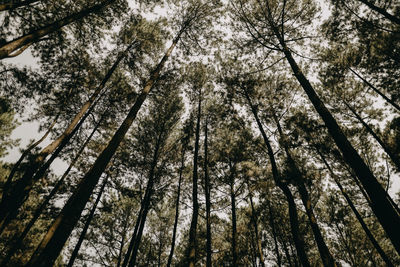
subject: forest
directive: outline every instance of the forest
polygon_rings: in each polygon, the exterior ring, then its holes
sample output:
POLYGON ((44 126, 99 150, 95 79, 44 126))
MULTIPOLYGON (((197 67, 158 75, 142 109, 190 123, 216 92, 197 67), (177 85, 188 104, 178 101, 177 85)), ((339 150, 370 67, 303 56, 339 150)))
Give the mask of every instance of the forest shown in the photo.
POLYGON ((400 266, 400 0, 45 0, 1 0, 0 8, 0 266, 118 266, 207 266, 297 267, 326 266, 400 266), (16 138, 13 132, 23 128, 25 138, 16 138))

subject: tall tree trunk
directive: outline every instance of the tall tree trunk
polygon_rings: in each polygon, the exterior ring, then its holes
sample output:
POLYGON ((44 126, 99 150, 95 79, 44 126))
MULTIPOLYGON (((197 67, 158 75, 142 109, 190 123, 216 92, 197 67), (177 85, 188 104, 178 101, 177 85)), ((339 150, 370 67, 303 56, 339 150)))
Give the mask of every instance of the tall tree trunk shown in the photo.
POLYGON ((346 201, 355 215, 372 244, 383 260, 388 267, 393 267, 394 265, 386 254, 381 247, 366 224, 350 198, 344 189, 338 178, 323 155, 319 150, 317 147, 316 150, 318 154, 321 158, 331 175, 341 192, 344 197, 345 197, 346 201))
POLYGON ((230 190, 231 206, 231 210, 232 230, 232 244, 231 248, 232 258, 232 266, 237 266, 238 262, 236 261, 238 260, 237 255, 237 230, 236 209, 236 197, 235 190, 234 185, 235 187, 234 167, 231 167, 230 170, 231 174, 230 175, 230 190))
MULTIPOLYGON (((271 228, 274 241, 275 251, 275 252, 277 259, 277 263, 278 267, 280 267, 282 266, 281 257, 280 253, 279 248, 277 237, 277 232, 275 226, 275 222, 272 207, 269 200, 267 200, 267 202, 269 213, 269 223, 271 228)), ((259 241, 260 259, 262 267, 265 267, 263 255, 262 253, 261 240, 259 241)), ((251 198, 251 203, 252 209, 253 211, 253 207, 252 200, 251 198)), ((255 223, 255 227, 257 226, 255 223)))
POLYGON ((397 104, 383 93, 377 88, 374 86, 359 74, 351 68, 349 67, 348 69, 360 79, 367 85, 375 92, 379 95, 386 101, 390 104, 396 109, 400 112, 400 106, 397 104))
POLYGON ((207 116, 205 120, 204 137, 204 184, 205 194, 206 216, 206 267, 211 267, 212 265, 212 254, 211 219, 211 205, 210 192, 211 192, 209 176, 208 171, 208 119, 207 116))
POLYGON ((393 15, 388 12, 383 8, 381 8, 375 5, 369 1, 367 0, 358 0, 368 6, 371 9, 377 12, 392 22, 396 24, 400 25, 400 18, 397 17, 393 15))
POLYGON ((22 176, 17 182, 13 188, 10 188, 10 193, 4 196, 0 204, 0 229, 4 229, 4 224, 7 224, 6 220, 10 221, 9 215, 12 212, 16 213, 18 209, 24 202, 28 196, 33 185, 47 170, 51 163, 68 143, 68 142, 78 130, 88 116, 89 110, 92 110, 101 96, 101 92, 119 64, 126 55, 135 42, 132 42, 124 52, 120 54, 99 85, 86 103, 81 108, 64 131, 59 137, 44 148, 41 151, 34 159, 22 176), (54 152, 51 158, 44 166, 43 164, 47 156, 54 152), (39 174, 35 174, 37 170, 39 174))
POLYGON ((85 206, 102 174, 134 120, 139 110, 160 74, 163 67, 179 40, 181 32, 174 40, 164 56, 151 74, 144 87, 141 93, 136 100, 125 119, 117 130, 105 149, 101 153, 89 171, 86 173, 74 194, 68 200, 60 214, 53 223, 34 254, 32 256, 28 266, 51 266, 57 258, 70 234, 78 221, 85 206))
POLYGON ((192 218, 189 232, 188 255, 188 267, 194 267, 196 262, 197 246, 197 235, 196 230, 197 232, 198 214, 199 209, 198 198, 198 158, 199 148, 200 130, 201 108, 201 90, 199 94, 198 105, 197 120, 195 134, 195 144, 194 155, 193 172, 192 199, 193 207, 192 218))
POLYGON ((282 182, 280 176, 275 159, 274 153, 271 145, 265 132, 262 124, 258 116, 256 107, 254 106, 248 93, 246 88, 242 88, 245 96, 250 107, 264 141, 265 145, 267 146, 267 150, 271 164, 272 174, 276 185, 281 189, 285 196, 287 200, 289 209, 289 216, 292 234, 298 256, 301 262, 304 267, 311 267, 306 253, 304 249, 304 241, 302 236, 300 235, 298 217, 296 205, 292 194, 287 184, 282 182))
POLYGON ((72 267, 76 258, 78 255, 81 246, 85 238, 87 232, 89 228, 91 222, 93 218, 98 204, 104 191, 106 185, 109 177, 109 175, 107 174, 101 187, 97 197, 89 214, 81 233, 77 243, 72 253, 68 263, 66 267, 72 267))
POLYGON ((68 16, 55 22, 17 38, 4 44, 0 48, 0 60, 5 58, 18 56, 20 54, 32 44, 38 42, 41 38, 58 30, 67 25, 84 18, 91 14, 100 10, 116 1, 114 0, 106 0, 101 3, 68 16))
POLYGON ((50 193, 36 210, 32 218, 26 226, 23 231, 20 235, 16 234, 12 239, 14 243, 12 247, 9 251, 4 259, 0 264, 0 266, 6 266, 8 262, 11 258, 16 252, 19 248, 22 242, 30 230, 42 213, 45 208, 56 193, 63 183, 68 174, 80 157, 87 145, 90 141, 100 125, 102 121, 105 117, 105 112, 102 117, 101 117, 89 136, 88 137, 85 142, 81 147, 67 169, 62 176, 57 182, 50 193))
POLYGON ((18 1, 20 2, 14 0, 10 0, 7 2, 4 1, 4 3, 0 4, 0 11, 10 10, 25 6, 29 5, 36 2, 38 2, 41 0, 28 0, 22 1, 24 0, 18 1))
POLYGON ((159 156, 159 152, 161 148, 161 141, 163 130, 161 130, 158 137, 154 152, 151 166, 149 174, 149 178, 148 183, 146 188, 146 192, 143 201, 143 213, 140 219, 140 224, 139 229, 135 237, 134 242, 132 253, 129 263, 129 267, 134 267, 136 263, 136 259, 140 244, 147 216, 150 209, 151 199, 154 189, 155 177, 155 173, 158 161, 159 156))
POLYGON ((311 227, 317 247, 323 263, 325 267, 336 266, 337 265, 327 246, 323 237, 315 216, 312 206, 311 200, 309 196, 307 188, 305 187, 303 175, 301 172, 292 156, 287 143, 287 139, 284 134, 278 119, 275 113, 273 111, 273 117, 277 126, 281 141, 281 143, 284 147, 290 169, 292 170, 295 180, 296 186, 300 194, 303 205, 305 208, 309 223, 311 227))
POLYGON ((319 114, 333 139, 340 150, 346 163, 353 169, 365 189, 371 200, 372 209, 398 253, 400 254, 400 226, 400 217, 392 206, 386 195, 385 191, 372 172, 365 163, 361 157, 351 144, 334 118, 319 97, 311 84, 299 68, 284 40, 271 18, 270 23, 277 38, 280 43, 286 58, 292 69, 293 73, 308 96, 314 107, 319 114))
POLYGON ((353 107, 351 107, 345 100, 344 102, 345 104, 354 115, 357 119, 364 127, 366 129, 368 133, 370 133, 383 149, 390 158, 395 165, 398 171, 400 171, 400 160, 399 156, 392 152, 392 151, 385 143, 374 131, 361 117, 356 111, 353 107))
POLYGON ((179 177, 178 184, 176 201, 175 206, 175 217, 173 229, 171 244, 171 247, 167 263, 167 267, 170 267, 171 265, 174 253, 175 244, 176 240, 176 235, 178 223, 179 215, 179 207, 180 199, 181 187, 183 175, 184 166, 185 154, 185 149, 187 148, 182 147, 181 156, 181 165, 179 171, 179 177))

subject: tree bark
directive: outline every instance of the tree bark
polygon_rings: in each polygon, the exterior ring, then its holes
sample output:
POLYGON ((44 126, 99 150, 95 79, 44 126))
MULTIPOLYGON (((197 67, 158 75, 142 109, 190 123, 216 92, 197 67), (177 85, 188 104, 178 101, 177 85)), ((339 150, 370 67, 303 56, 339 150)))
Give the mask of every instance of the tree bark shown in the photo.
POLYGON ((400 25, 400 18, 397 17, 393 15, 388 12, 383 8, 381 8, 375 5, 369 1, 367 0, 358 0, 368 6, 371 9, 377 12, 392 22, 396 24, 400 25))
POLYGON ((171 247, 167 263, 167 267, 170 267, 171 265, 174 253, 175 244, 176 240, 176 235, 178 223, 179 215, 179 206, 180 200, 181 186, 183 175, 184 165, 185 153, 185 149, 187 148, 182 148, 181 155, 181 165, 179 171, 179 176, 177 192, 177 196, 175 206, 175 217, 173 231, 172 236, 171 247))
POLYGON ((367 132, 371 134, 378 143, 383 149, 390 158, 395 165, 398 171, 400 171, 400 158, 394 153, 392 151, 386 144, 374 131, 361 117, 355 110, 355 109, 350 106, 345 100, 344 103, 357 119, 364 127, 367 131, 367 132))
POLYGON ((44 148, 41 151, 34 159, 22 176, 16 183, 14 187, 10 189, 10 193, 5 196, 4 194, 0 206, 0 232, 12 218, 8 218, 12 212, 15 214, 19 208, 24 202, 28 196, 33 185, 47 170, 51 163, 58 155, 81 126, 87 117, 90 110, 94 108, 98 100, 101 96, 101 92, 119 64, 126 55, 135 42, 132 42, 124 52, 120 54, 99 85, 86 103, 81 108, 64 131, 59 137, 44 148), (44 166, 43 164, 47 156, 53 153, 52 157, 44 166))
POLYGON ((297 64, 279 31, 271 19, 270 23, 277 38, 280 43, 286 58, 292 69, 293 73, 308 96, 314 107, 324 122, 331 136, 340 150, 346 163, 351 167, 359 179, 367 193, 371 201, 373 211, 398 253, 400 254, 400 226, 400 217, 387 199, 385 191, 372 172, 351 144, 330 112, 321 100, 308 80, 302 72, 297 64))
POLYGON ((62 19, 38 29, 31 32, 6 43, 0 47, 0 60, 9 57, 13 57, 18 55, 26 49, 32 44, 38 42, 41 38, 58 30, 65 26, 74 22, 80 20, 89 15, 102 9, 106 6, 116 1, 114 0, 106 0, 101 3, 68 16, 62 19))
POLYGON ((61 186, 72 168, 73 168, 75 164, 90 141, 100 125, 102 121, 105 117, 105 112, 102 117, 101 117, 89 136, 88 137, 85 142, 81 147, 67 169, 62 176, 57 182, 50 193, 36 210, 32 218, 26 226, 23 231, 20 235, 16 235, 11 239, 14 240, 14 244, 7 254, 3 261, 1 262, 0 266, 6 266, 8 262, 11 258, 16 252, 19 248, 23 240, 42 213, 45 208, 61 186))
POLYGON ((237 231, 236 210, 236 197, 235 190, 234 185, 235 187, 234 167, 229 168, 231 173, 230 175, 230 190, 231 206, 231 210, 232 230, 232 244, 231 248, 232 258, 232 266, 237 266, 238 262, 237 261, 237 231))
POLYGON ((206 267, 211 267, 212 265, 212 248, 211 225, 211 210, 210 187, 210 183, 208 171, 208 118, 205 119, 204 138, 204 183, 205 193, 206 215, 206 267))
POLYGON ((89 171, 86 173, 74 194, 68 200, 60 214, 53 223, 34 254, 32 256, 28 266, 52 266, 62 249, 65 243, 80 217, 81 214, 100 177, 132 124, 139 110, 160 74, 161 71, 180 38, 180 34, 176 37, 168 50, 148 79, 141 93, 137 98, 134 104, 130 110, 127 116, 106 147, 101 153, 89 171))
POLYGON ((3 4, 0 4, 0 11, 12 10, 20 7, 27 6, 33 3, 41 1, 39 0, 28 0, 22 1, 22 0, 18 2, 13 0, 11 0, 3 4))
POLYGON ((69 261, 67 265, 67 267, 72 267, 76 258, 78 255, 81 246, 85 238, 87 232, 89 228, 91 222, 93 218, 98 204, 104 191, 106 185, 108 180, 108 174, 104 179, 104 181, 101 187, 97 197, 89 214, 81 233, 77 243, 72 253, 69 261))
POLYGON ((275 159, 274 153, 271 145, 265 132, 261 122, 258 116, 256 107, 252 103, 251 99, 246 89, 247 88, 242 88, 245 96, 250 107, 266 146, 271 164, 272 174, 276 185, 281 189, 285 196, 287 200, 289 209, 289 215, 291 230, 297 253, 301 263, 305 267, 311 267, 307 255, 304 249, 304 241, 302 236, 300 236, 299 227, 298 217, 296 205, 292 194, 287 184, 282 182, 280 176, 275 159))
POLYGON ((195 134, 195 146, 194 155, 193 172, 192 199, 193 207, 192 218, 189 232, 188 255, 188 267, 194 267, 196 262, 197 248, 197 235, 196 230, 197 232, 198 214, 199 209, 198 198, 198 160, 199 148, 200 130, 201 108, 201 90, 200 90, 198 102, 198 106, 197 119, 195 134))

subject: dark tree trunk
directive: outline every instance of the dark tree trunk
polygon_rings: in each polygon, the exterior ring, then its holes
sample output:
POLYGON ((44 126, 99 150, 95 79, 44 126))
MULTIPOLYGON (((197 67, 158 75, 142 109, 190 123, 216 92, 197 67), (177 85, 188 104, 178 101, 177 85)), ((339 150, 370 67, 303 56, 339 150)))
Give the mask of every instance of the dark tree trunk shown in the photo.
POLYGON ((179 206, 180 200, 181 186, 183 175, 184 166, 185 154, 185 149, 187 149, 183 147, 181 153, 181 165, 179 171, 179 176, 177 192, 177 196, 175 206, 175 217, 173 230, 171 243, 171 247, 167 263, 167 267, 170 267, 171 265, 174 253, 175 244, 176 240, 176 235, 178 223, 179 215, 179 206))
POLYGON ((383 8, 381 8, 375 5, 369 1, 367 0, 358 0, 361 2, 368 6, 368 7, 376 12, 377 12, 392 22, 396 24, 400 25, 400 18, 397 17, 393 15, 388 12, 383 8))
POLYGON ((10 189, 10 193, 4 196, 0 204, 0 229, 4 229, 5 225, 14 217, 9 215, 13 211, 14 215, 27 198, 34 183, 43 176, 52 162, 67 144, 83 123, 87 117, 90 110, 92 110, 101 96, 101 92, 119 64, 134 44, 133 41, 124 52, 120 54, 99 85, 89 99, 81 108, 64 131, 59 137, 44 148, 42 150, 35 158, 23 175, 16 183, 14 187, 10 189), (54 152, 50 160, 45 164, 43 164, 47 156, 54 152))
POLYGON ((231 167, 230 170, 231 174, 230 175, 230 190, 231 206, 231 210, 232 230, 232 244, 231 248, 232 258, 232 266, 237 266, 238 262, 237 261, 237 231, 236 210, 236 197, 235 190, 234 185, 235 187, 234 167, 231 167))
POLYGON ((75 192, 68 200, 60 214, 56 219, 32 256, 28 266, 52 266, 62 249, 65 243, 80 217, 83 210, 99 179, 133 122, 139 110, 160 74, 161 70, 178 42, 181 35, 178 35, 154 71, 152 72, 141 93, 137 98, 134 104, 130 110, 127 116, 106 147, 101 153, 91 168, 83 178, 75 192))
POLYGON ((297 210, 292 193, 287 185, 281 181, 272 147, 265 132, 261 122, 258 116, 256 107, 253 105, 249 95, 246 88, 242 88, 245 96, 247 100, 262 136, 267 149, 271 165, 272 172, 275 183, 282 191, 287 199, 288 204, 289 208, 289 214, 291 229, 292 234, 298 256, 301 262, 304 267, 311 267, 306 253, 304 249, 304 241, 299 231, 299 226, 297 210))
POLYGON ((195 134, 194 162, 193 165, 193 178, 192 197, 193 207, 192 218, 189 232, 188 255, 188 267, 194 267, 196 262, 197 248, 197 235, 196 230, 197 232, 198 214, 199 210, 198 197, 198 160, 199 148, 200 130, 201 108, 201 90, 199 94, 198 105, 197 120, 195 134))
POLYGON ((366 224, 350 198, 339 181, 338 177, 336 175, 333 171, 329 164, 326 160, 322 153, 316 148, 317 152, 321 158, 331 175, 340 190, 342 194, 345 198, 348 204, 358 220, 370 241, 385 263, 387 267, 393 267, 394 265, 386 254, 381 247, 366 224))
POLYGON ((332 115, 321 100, 308 80, 298 66, 284 40, 275 24, 271 21, 272 28, 281 45, 286 58, 292 69, 293 73, 308 96, 314 107, 319 114, 333 139, 340 150, 346 163, 352 168, 362 184, 368 195, 371 201, 373 211, 398 253, 400 254, 400 226, 400 217, 395 210, 386 196, 386 193, 382 186, 349 141, 332 115))
POLYGON ((386 101, 390 104, 396 109, 400 112, 400 106, 394 102, 394 101, 389 98, 383 93, 369 82, 359 74, 351 68, 349 66, 349 70, 365 83, 367 85, 375 92, 379 95, 386 101))
POLYGON ((5 58, 18 56, 20 54, 32 44, 38 42, 43 37, 54 32, 59 30, 63 27, 74 22, 82 19, 95 12, 99 11, 116 0, 106 0, 106 1, 83 10, 77 13, 68 16, 62 19, 38 29, 31 32, 6 43, 0 47, 0 60, 5 58))
POLYGON ((39 0, 28 0, 22 1, 24 0, 18 1, 10 0, 10 1, 0 4, 0 11, 10 10, 25 6, 27 6, 33 3, 41 1, 39 0))
POLYGON ((50 193, 36 210, 32 218, 26 226, 20 236, 15 235, 12 239, 14 244, 7 254, 3 261, 1 262, 0 266, 6 266, 8 262, 11 258, 16 252, 19 248, 23 240, 42 213, 45 208, 53 197, 58 191, 58 190, 73 167, 90 141, 100 125, 104 117, 105 113, 101 117, 89 136, 88 137, 85 142, 81 147, 67 169, 62 176, 57 182, 50 193))
POLYGON ((354 115, 361 124, 362 124, 369 134, 371 134, 374 138, 379 144, 390 158, 395 165, 398 171, 400 171, 400 160, 399 156, 392 152, 392 151, 386 144, 374 131, 361 117, 355 110, 355 109, 350 106, 345 100, 344 102, 345 104, 354 115))
POLYGON ((292 156, 287 143, 287 139, 284 134, 278 119, 275 113, 273 113, 273 117, 277 126, 281 141, 281 143, 284 147, 290 169, 292 170, 295 180, 296 186, 300 194, 303 205, 305 208, 309 223, 311 227, 317 247, 323 263, 325 267, 336 266, 336 263, 329 250, 322 235, 313 210, 311 200, 309 196, 307 188, 305 187, 303 175, 301 172, 292 156))
POLYGON ((208 171, 208 118, 205 119, 204 140, 204 180, 205 186, 204 184, 205 193, 206 215, 206 267, 211 267, 212 265, 212 254, 211 219, 211 205, 210 192, 211 192, 209 176, 208 171))
POLYGON ((78 255, 81 246, 85 238, 87 232, 89 228, 91 222, 93 218, 98 204, 104 191, 108 178, 108 174, 104 179, 104 181, 101 187, 97 197, 89 214, 81 233, 77 243, 72 253, 69 261, 67 265, 67 267, 72 267, 76 258, 78 255))

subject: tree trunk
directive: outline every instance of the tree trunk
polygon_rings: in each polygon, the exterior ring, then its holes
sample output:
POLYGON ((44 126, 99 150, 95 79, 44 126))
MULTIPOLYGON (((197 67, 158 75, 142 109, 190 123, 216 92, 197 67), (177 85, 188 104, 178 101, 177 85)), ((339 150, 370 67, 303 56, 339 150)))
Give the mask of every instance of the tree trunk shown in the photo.
POLYGON ((195 148, 194 152, 193 175, 193 181, 192 194, 193 210, 191 223, 189 232, 188 255, 188 267, 194 267, 196 262, 197 246, 197 235, 196 230, 197 232, 198 214, 199 209, 198 198, 198 160, 199 148, 200 130, 201 108, 201 92, 200 90, 198 104, 197 120, 195 134, 195 148))
POLYGON ((0 4, 0 11, 10 10, 15 9, 20 7, 29 5, 36 2, 38 2, 41 0, 27 0, 18 2, 13 0, 11 0, 3 4, 0 4))
POLYGON ((24 231, 18 236, 16 235, 11 239, 14 240, 14 244, 7 254, 3 261, 1 262, 0 266, 6 266, 8 262, 11 258, 16 252, 19 248, 23 240, 26 236, 34 224, 40 216, 45 208, 53 197, 58 191, 58 190, 63 183, 70 171, 78 160, 84 150, 103 120, 105 113, 104 113, 87 139, 80 149, 77 153, 75 157, 72 161, 67 169, 62 176, 57 182, 50 193, 36 210, 32 218, 24 229, 24 231))
POLYGON ((232 244, 231 248, 232 252, 232 266, 237 266, 238 262, 237 261, 237 231, 236 210, 236 200, 235 187, 234 189, 235 182, 234 171, 232 167, 231 166, 230 185, 230 190, 231 206, 231 210, 232 230, 232 244))
POLYGON ((5 58, 18 56, 20 54, 32 44, 38 42, 41 38, 58 30, 65 26, 74 22, 82 19, 95 12, 99 11, 116 0, 106 0, 101 3, 68 16, 62 19, 38 29, 31 32, 6 43, 0 47, 0 60, 5 58))
POLYGON ((210 183, 208 171, 208 118, 205 119, 204 140, 204 183, 205 193, 206 215, 206 267, 211 267, 212 265, 212 253, 211 220, 211 205, 210 192, 211 188, 210 187, 210 183))
POLYGON ((400 158, 394 153, 391 150, 385 143, 374 131, 361 117, 355 110, 355 109, 350 106, 345 100, 344 103, 354 115, 360 123, 364 126, 368 133, 370 133, 383 149, 390 158, 395 165, 398 171, 400 171, 400 158))
POLYGON ((36 251, 32 256, 28 266, 52 266, 62 249, 65 243, 76 224, 89 198, 101 175, 105 169, 134 120, 139 110, 160 74, 163 67, 176 45, 180 38, 180 34, 176 37, 170 47, 155 69, 151 74, 144 87, 141 93, 137 98, 134 104, 130 110, 127 116, 106 147, 101 153, 89 171, 86 173, 74 194, 68 200, 60 214, 56 219, 43 239, 36 251))
POLYGON ((304 241, 302 237, 299 232, 299 226, 297 210, 295 202, 292 194, 288 186, 282 182, 279 174, 275 159, 274 153, 271 145, 265 132, 261 122, 258 116, 256 107, 253 105, 249 95, 246 89, 242 88, 245 96, 247 100, 262 136, 265 144, 267 147, 268 154, 270 159, 272 172, 275 183, 283 192, 287 200, 289 208, 289 215, 291 227, 291 230, 297 253, 298 256, 301 262, 304 267, 311 267, 306 253, 304 249, 304 241))
POLYGON ((311 200, 309 196, 307 188, 305 187, 303 175, 297 165, 292 156, 287 143, 287 139, 284 134, 278 119, 275 113, 273 113, 273 117, 277 126, 281 141, 281 143, 284 147, 290 169, 292 170, 295 180, 296 186, 300 194, 303 205, 305 208, 309 223, 311 227, 318 249, 320 255, 323 263, 325 267, 332 266, 337 266, 335 261, 330 252, 326 244, 321 232, 315 216, 313 210, 311 200))
POLYGON ((321 100, 308 80, 298 66, 279 31, 271 20, 272 28, 281 45, 286 58, 292 69, 293 73, 308 96, 314 107, 319 114, 333 139, 340 150, 346 163, 353 169, 365 189, 371 200, 372 209, 398 253, 400 254, 400 226, 400 217, 392 206, 386 196, 386 193, 382 186, 349 141, 332 115, 321 100))
POLYGON ((24 202, 28 196, 33 185, 47 170, 53 160, 57 157, 59 152, 64 148, 83 123, 89 114, 89 110, 92 110, 101 96, 101 92, 119 64, 126 55, 135 42, 132 42, 124 52, 120 54, 99 85, 89 99, 81 108, 64 131, 59 137, 44 148, 42 150, 34 159, 21 178, 19 179, 14 187, 10 189, 11 192, 6 196, 3 195, 3 198, 0 204, 0 229, 4 229, 5 225, 13 218, 8 218, 11 212, 16 213, 19 208, 24 202), (44 165, 42 165, 48 155, 54 152, 52 158, 44 165), (37 175, 34 173, 40 168, 37 175))
MULTIPOLYGON (((274 241, 276 257, 277 257, 277 263, 278 267, 280 267, 282 266, 281 257, 280 253, 279 248, 277 237, 277 233, 275 227, 274 215, 273 214, 272 207, 269 200, 267 200, 267 202, 269 213, 269 223, 271 228, 274 241)), ((261 244, 261 240, 259 241, 260 259, 262 267, 265 267, 264 260, 262 252, 261 244)), ((252 205, 251 203, 252 209, 253 211, 253 203, 252 205)), ((257 226, 255 223, 255 227, 257 226)), ((252 203, 252 199, 251 202, 252 203)))
POLYGON ((179 178, 177 192, 177 196, 175 206, 175 217, 173 230, 172 237, 170 253, 168 259, 167 263, 167 267, 170 267, 172 262, 174 251, 176 239, 176 235, 178 223, 179 215, 179 208, 180 198, 181 186, 183 175, 184 166, 185 152, 185 148, 182 148, 181 155, 181 164, 179 172, 179 178))
POLYGON ((338 177, 336 175, 333 171, 329 164, 326 160, 322 153, 316 148, 317 153, 318 153, 331 175, 340 190, 342 194, 345 198, 348 204, 355 215, 357 219, 361 225, 367 236, 385 263, 387 267, 392 267, 394 266, 373 235, 366 224, 350 198, 339 181, 338 177))
POLYGON ((348 69, 360 79, 367 85, 375 92, 379 95, 396 109, 400 112, 400 106, 394 102, 394 101, 389 98, 378 89, 369 82, 359 74, 351 68, 349 67, 348 69))
POLYGON ((76 258, 78 255, 81 246, 84 240, 89 227, 91 222, 93 218, 98 204, 104 191, 109 176, 107 175, 104 179, 104 181, 101 187, 97 197, 89 214, 81 233, 78 241, 73 251, 69 261, 67 265, 67 267, 72 267, 76 258))
POLYGON ((392 22, 396 24, 400 25, 400 18, 397 17, 391 14, 384 9, 374 5, 374 4, 367 0, 358 0, 368 6, 371 9, 377 12, 392 22))

